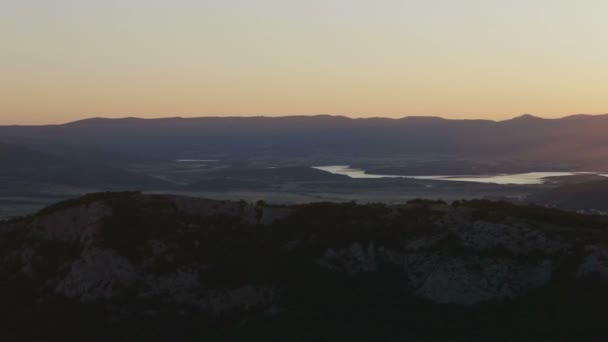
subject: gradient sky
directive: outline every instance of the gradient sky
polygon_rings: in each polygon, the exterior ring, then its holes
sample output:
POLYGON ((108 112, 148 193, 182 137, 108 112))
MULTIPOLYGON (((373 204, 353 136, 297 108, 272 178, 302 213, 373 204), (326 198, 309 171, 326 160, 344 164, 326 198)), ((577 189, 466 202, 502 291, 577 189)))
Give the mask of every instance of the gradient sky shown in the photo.
POLYGON ((597 0, 297 0, 0 0, 0 124, 59 123, 92 116, 118 117, 131 116, 148 117, 226 115, 340 114, 357 117, 378 116, 437 115, 450 118, 478 118, 501 119, 527 113, 550 117, 579 113, 608 113, 608 0, 597 0))

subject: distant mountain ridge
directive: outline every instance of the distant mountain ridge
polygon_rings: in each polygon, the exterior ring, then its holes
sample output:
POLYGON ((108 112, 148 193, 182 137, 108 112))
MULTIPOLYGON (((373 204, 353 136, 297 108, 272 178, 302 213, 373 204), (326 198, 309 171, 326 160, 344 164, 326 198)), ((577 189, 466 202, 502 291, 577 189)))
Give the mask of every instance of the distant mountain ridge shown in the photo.
POLYGON ((0 136, 3 141, 63 152, 70 146, 70 153, 86 157, 89 149, 94 148, 102 152, 98 158, 106 157, 110 159, 120 156, 126 158, 161 159, 200 156, 210 156, 226 158, 248 158, 261 157, 280 158, 289 157, 308 158, 373 157, 378 158, 444 156, 487 159, 499 157, 567 164, 582 170, 608 170, 608 115, 576 115, 558 119, 546 119, 526 115, 503 121, 479 120, 453 120, 434 117, 408 117, 399 119, 379 118, 352 119, 344 116, 319 115, 315 116, 268 117, 218 117, 143 119, 135 118, 113 119, 94 118, 61 125, 37 126, 0 126, 0 136))
POLYGON ((568 120, 586 118, 595 118, 608 116, 608 113, 602 114, 575 114, 552 118, 543 117, 527 113, 510 118, 498 120, 475 118, 466 118, 461 119, 447 118, 441 116, 423 115, 414 115, 399 117, 385 117, 381 116, 359 117, 351 117, 346 115, 332 114, 298 115, 269 116, 263 115, 254 115, 240 116, 236 115, 226 116, 191 116, 187 117, 179 116, 172 116, 153 118, 147 118, 132 116, 114 118, 97 116, 56 124, 48 124, 30 125, 24 124, 0 125, 0 127, 37 127, 56 126, 77 125, 96 124, 120 121, 140 122, 143 121, 166 121, 181 120, 185 121, 192 120, 241 120, 260 119, 283 120, 297 120, 315 118, 331 118, 341 120, 368 121, 399 121, 422 122, 477 121, 495 123, 501 123, 519 121, 551 121, 568 120))

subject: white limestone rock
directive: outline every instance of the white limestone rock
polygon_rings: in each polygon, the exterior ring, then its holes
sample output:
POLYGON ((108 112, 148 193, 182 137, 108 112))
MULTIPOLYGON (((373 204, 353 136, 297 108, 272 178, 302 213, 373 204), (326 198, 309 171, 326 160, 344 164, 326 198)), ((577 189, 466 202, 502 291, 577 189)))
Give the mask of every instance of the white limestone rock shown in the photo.
POLYGON ((354 243, 348 248, 336 250, 329 248, 319 260, 321 267, 332 270, 336 270, 347 273, 351 275, 368 272, 373 272, 377 270, 377 267, 375 253, 375 248, 373 244, 371 244, 365 249, 358 243, 354 243))
POLYGON ((590 276, 596 274, 600 276, 605 279, 608 279, 608 246, 602 245, 591 245, 584 248, 586 254, 578 268, 576 276, 580 278, 581 277, 590 276))
POLYGON ((134 267, 127 259, 119 255, 113 251, 97 248, 89 248, 84 251, 80 258, 72 262, 69 266, 67 275, 59 281, 55 288, 55 292, 68 298, 74 298, 84 302, 90 302, 110 299, 116 296, 119 292, 132 285, 137 279, 137 275, 134 267))

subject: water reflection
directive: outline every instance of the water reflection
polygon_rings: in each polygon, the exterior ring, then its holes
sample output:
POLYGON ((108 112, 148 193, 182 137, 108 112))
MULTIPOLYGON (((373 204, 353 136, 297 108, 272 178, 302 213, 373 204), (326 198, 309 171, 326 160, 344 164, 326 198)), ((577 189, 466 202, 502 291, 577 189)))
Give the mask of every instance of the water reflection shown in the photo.
MULTIPOLYGON (((313 168, 336 174, 348 176, 352 178, 363 179, 396 178, 403 178, 427 180, 461 181, 468 182, 503 184, 513 184, 526 185, 541 184, 545 182, 548 177, 571 176, 582 174, 594 174, 596 173, 574 172, 537 172, 517 174, 484 175, 466 176, 459 175, 417 176, 391 175, 376 175, 366 174, 364 170, 353 168, 347 165, 331 165, 329 166, 318 166, 313 168)), ((597 174, 601 176, 607 175, 597 174)))

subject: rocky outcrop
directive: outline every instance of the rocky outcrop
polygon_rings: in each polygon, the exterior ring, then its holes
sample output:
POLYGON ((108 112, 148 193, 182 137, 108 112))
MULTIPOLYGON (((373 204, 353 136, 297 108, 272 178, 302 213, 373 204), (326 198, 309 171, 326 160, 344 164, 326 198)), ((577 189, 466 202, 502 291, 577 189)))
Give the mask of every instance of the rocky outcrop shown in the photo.
MULTIPOLYGON (((382 247, 376 249, 372 244, 363 249, 357 242, 350 247, 338 250, 328 249, 318 263, 328 270, 344 272, 353 276, 366 272, 374 272, 379 268, 379 264, 384 263, 401 267, 409 285, 408 290, 423 298, 442 304, 456 304, 469 306, 486 301, 500 301, 524 295, 531 290, 549 284, 555 268, 551 259, 543 259, 536 261, 507 257, 481 256, 469 254, 457 255, 444 254, 436 251, 405 253, 382 247)), ((595 263, 586 267, 596 267, 595 263)))
POLYGON ((440 304, 456 304, 469 306, 486 301, 501 301, 518 297, 526 294, 531 290, 548 284, 552 277, 553 267, 551 260, 544 260, 530 265, 505 258, 486 258, 475 256, 470 256, 455 258, 435 258, 427 254, 408 257, 409 266, 405 269, 415 294, 440 304))
POLYGON ((577 276, 581 277, 593 275, 598 275, 603 278, 608 279, 608 246, 604 245, 592 245, 588 246, 585 246, 584 251, 585 255, 582 261, 577 270, 577 276))
POLYGON ((274 221, 286 218, 293 209, 283 207, 269 206, 242 202, 224 201, 219 201, 206 199, 194 198, 179 196, 168 196, 164 198, 171 200, 174 204, 177 210, 195 216, 226 216, 237 217, 244 222, 252 224, 260 223, 265 225, 272 224, 274 221))
POLYGON ((596 276, 608 280, 608 249, 602 228, 602 223, 577 216, 570 222, 538 222, 512 214, 513 208, 500 208, 501 220, 483 218, 477 208, 422 204, 387 207, 359 207, 353 204, 289 207, 209 200, 172 196, 129 194, 65 206, 20 220, 3 223, 0 227, 1 242, 0 271, 5 279, 29 279, 41 294, 51 289, 50 295, 86 303, 116 302, 128 298, 137 302, 154 302, 188 306, 213 315, 277 308, 288 285, 295 279, 318 276, 317 272, 329 272, 354 278, 375 275, 388 267, 398 270, 404 292, 436 304, 451 304, 468 307, 482 303, 509 301, 551 284, 558 278, 581 279, 596 276), (592 227, 572 226, 578 222, 592 227))
POLYGON ((580 239, 570 239, 554 232, 532 227, 528 222, 510 218, 504 224, 480 220, 472 222, 469 209, 452 209, 437 221, 439 229, 419 237, 405 240, 401 249, 371 244, 364 246, 354 242, 350 247, 326 250, 318 263, 325 269, 342 272, 353 276, 363 273, 376 271, 382 263, 400 267, 407 279, 409 291, 433 302, 443 304, 455 304, 469 306, 488 301, 502 301, 523 296, 533 290, 548 285, 552 280, 560 263, 575 262, 579 265, 573 277, 583 277, 598 275, 608 281, 608 245, 584 245, 584 257, 578 260, 574 256, 580 247, 580 239))
POLYGON ((68 270, 67 274, 59 280, 55 288, 55 292, 68 298, 74 298, 84 302, 90 302, 102 300, 109 300, 119 296, 118 294, 134 284, 138 277, 136 270, 130 262, 113 251, 96 248, 86 248, 80 256, 80 257, 73 261, 67 266, 68 270))
POLYGON ((33 221, 29 225, 30 231, 33 238, 57 241, 78 241, 82 243, 89 243, 95 240, 99 231, 100 222, 103 218, 112 214, 111 208, 106 203, 100 202, 93 203, 71 207, 34 217, 33 221))
POLYGON ((351 275, 356 275, 365 272, 373 272, 377 270, 377 266, 375 254, 376 253, 374 245, 370 244, 365 250, 359 243, 354 243, 350 248, 335 250, 331 248, 325 251, 324 255, 320 258, 319 263, 321 267, 331 270, 335 270, 345 272, 351 275))

